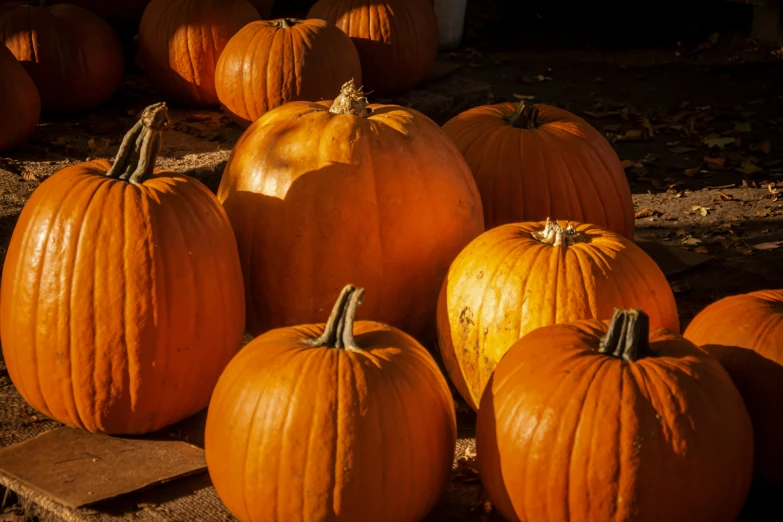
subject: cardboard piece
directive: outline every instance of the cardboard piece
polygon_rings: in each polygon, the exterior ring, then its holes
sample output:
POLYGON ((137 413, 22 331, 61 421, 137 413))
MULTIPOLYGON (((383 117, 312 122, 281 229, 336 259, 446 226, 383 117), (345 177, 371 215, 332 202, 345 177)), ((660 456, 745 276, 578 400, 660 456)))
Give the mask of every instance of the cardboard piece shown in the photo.
POLYGON ((634 242, 648 254, 658 265, 667 277, 678 274, 696 267, 714 259, 712 255, 700 254, 682 248, 669 246, 653 241, 635 237, 634 242))
POLYGON ((0 473, 20 482, 32 490, 67 507, 77 508, 137 491, 182 477, 204 472, 206 468, 204 451, 198 447, 179 441, 110 437, 71 428, 59 428, 44 433, 31 439, 0 449, 0 473))

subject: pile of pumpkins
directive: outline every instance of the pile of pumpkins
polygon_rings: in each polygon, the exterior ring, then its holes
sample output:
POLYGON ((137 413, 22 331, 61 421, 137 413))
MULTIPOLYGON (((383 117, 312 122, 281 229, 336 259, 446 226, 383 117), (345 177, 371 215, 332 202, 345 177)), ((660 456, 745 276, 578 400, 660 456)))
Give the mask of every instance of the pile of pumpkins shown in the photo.
MULTIPOLYGON (((365 57, 380 51, 366 37, 384 37, 371 22, 386 10, 413 27, 418 19, 399 12, 431 12, 430 1, 396 0, 356 2, 321 0, 310 11, 327 20, 253 21, 258 12, 244 0, 151 0, 141 19, 139 61, 168 100, 195 105, 220 103, 245 129, 227 164, 216 196, 194 178, 155 168, 169 118, 166 102, 147 107, 123 140, 114 161, 95 160, 64 168, 40 184, 22 211, 8 248, 0 291, 0 340, 9 375, 24 399, 38 411, 70 426, 105 434, 144 434, 167 427, 208 407, 205 448, 210 477, 227 508, 241 521, 291 520, 415 522, 432 510, 448 483, 456 442, 456 415, 449 384, 427 346, 437 341, 447 375, 463 399, 477 412, 477 449, 481 478, 494 505, 509 521, 732 521, 739 515, 752 481, 783 487, 780 394, 783 390, 783 291, 766 291, 723 299, 700 312, 682 336, 673 293, 656 263, 634 243, 633 199, 617 155, 601 134, 576 115, 547 105, 506 103, 469 109, 441 127, 413 109, 369 103, 357 78, 391 92, 416 82, 393 72, 393 60, 374 70, 365 57), (240 351, 246 328, 256 337, 240 351), (210 34, 194 19, 214 26, 210 34)), ((0 47, 0 93, 13 93, 13 107, 34 115, 42 104, 52 110, 89 107, 106 98, 121 75, 99 53, 113 52, 108 32, 80 30, 78 36, 97 39, 78 65, 17 60, 33 29, 1 35, 16 56, 0 47), (52 79, 63 73, 74 82, 66 87, 52 79)), ((100 20, 76 6, 0 8, 0 21, 87 24, 100 20)), ((27 122, 18 121, 18 130, 3 129, 3 144, 24 142, 27 122)), ((46 55, 40 41, 32 58, 46 55)))

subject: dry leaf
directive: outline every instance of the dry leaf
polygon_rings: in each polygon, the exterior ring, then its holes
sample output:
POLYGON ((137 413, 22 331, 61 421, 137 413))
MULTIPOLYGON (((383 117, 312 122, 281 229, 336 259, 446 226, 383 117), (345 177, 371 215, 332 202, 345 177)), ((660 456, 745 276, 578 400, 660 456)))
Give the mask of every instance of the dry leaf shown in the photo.
POLYGON ((772 194, 777 194, 780 192, 779 190, 775 188, 775 183, 769 183, 768 187, 767 187, 769 192, 772 194))
POLYGON ((662 214, 661 212, 647 208, 643 208, 635 213, 635 218, 654 217, 661 216, 662 214))
POLYGON ((750 123, 735 123, 734 130, 736 132, 743 132, 747 133, 751 132, 751 127, 750 123))
POLYGON ((687 246, 697 246, 702 244, 702 240, 688 235, 680 242, 683 244, 687 246))
POLYGON ((636 161, 632 160, 622 160, 620 163, 623 169, 627 169, 636 165, 636 161))
POLYGON ((37 175, 31 171, 27 170, 26 170, 21 173, 21 178, 27 181, 37 181, 38 179, 37 175))
POLYGON ((764 170, 760 167, 748 160, 743 160, 741 168, 737 168, 736 170, 746 175, 750 175, 764 170))
POLYGON ((700 246, 694 249, 695 254, 696 253, 703 254, 709 254, 709 250, 705 247, 704 246, 700 246))
POLYGON ((669 149, 669 151, 676 154, 680 154, 690 152, 696 150, 695 148, 683 146, 676 146, 678 147, 673 147, 669 149))
POLYGON ((708 207, 704 207, 699 205, 693 205, 691 209, 693 211, 697 211, 703 216, 707 216, 712 209, 708 207))
POLYGON ((721 137, 716 135, 709 137, 704 137, 702 140, 709 148, 716 147, 723 149, 728 145, 736 142, 736 139, 732 137, 721 137))
POLYGON ((781 245, 783 245, 783 241, 776 241, 772 242, 767 242, 755 245, 752 247, 757 250, 774 250, 780 248, 781 245))
POLYGON ((693 177, 697 175, 701 172, 703 165, 704 164, 699 164, 698 166, 690 169, 686 169, 684 172, 685 175, 689 177, 693 177))
POLYGON ((729 195, 724 193, 719 193, 719 196, 720 200, 725 201, 736 201, 736 199, 733 195, 729 195))
POLYGON ((703 159, 704 162, 710 165, 724 166, 726 162, 726 158, 724 157, 713 157, 705 156, 703 159))

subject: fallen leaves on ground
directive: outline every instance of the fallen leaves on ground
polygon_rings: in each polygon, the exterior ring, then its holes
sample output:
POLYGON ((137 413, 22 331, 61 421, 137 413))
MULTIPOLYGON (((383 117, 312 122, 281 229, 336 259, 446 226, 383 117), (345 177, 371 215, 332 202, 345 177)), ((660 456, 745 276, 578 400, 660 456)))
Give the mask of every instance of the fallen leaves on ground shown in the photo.
POLYGON ((783 245, 783 241, 774 241, 772 242, 766 242, 754 245, 753 246, 754 249, 763 251, 779 249, 783 245))
POLYGON ((648 208, 644 208, 634 213, 636 219, 648 217, 657 217, 662 216, 662 212, 648 208))

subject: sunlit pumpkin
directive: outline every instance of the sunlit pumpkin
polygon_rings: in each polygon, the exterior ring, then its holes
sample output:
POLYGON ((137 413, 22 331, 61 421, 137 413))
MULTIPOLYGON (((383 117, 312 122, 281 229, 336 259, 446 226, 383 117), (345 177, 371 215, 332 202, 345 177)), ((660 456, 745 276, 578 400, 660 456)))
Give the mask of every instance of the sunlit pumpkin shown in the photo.
POLYGON ((532 332, 515 343, 498 365, 482 397, 477 422, 477 448, 480 477, 494 506, 510 522, 610 521, 623 522, 734 522, 742 509, 751 484, 753 464, 753 430, 741 396, 718 361, 678 335, 664 329, 649 330, 649 320, 641 310, 617 311, 610 324, 593 320, 548 326, 532 332))
POLYGON ((381 522, 418 522, 434 507, 448 483, 456 442, 456 420, 453 402, 445 379, 428 351, 404 332, 377 322, 355 320, 355 312, 364 291, 348 285, 339 296, 327 324, 306 325, 273 330, 253 340, 231 361, 218 383, 209 406, 205 436, 206 461, 213 484, 228 509, 242 522, 287 521, 381 522))
POLYGON ((259 21, 248 24, 228 42, 218 62, 215 80, 218 98, 234 120, 246 127, 267 111, 290 101, 308 101, 333 100, 339 93, 346 79, 353 78, 356 83, 361 84, 361 67, 356 49, 351 41, 341 30, 321 20, 280 19, 273 21, 259 21))
POLYGON ((227 217, 213 194, 201 183, 182 174, 153 170, 167 116, 166 105, 158 104, 145 109, 140 120, 125 137, 113 165, 108 160, 96 160, 68 167, 52 175, 35 190, 18 218, 5 259, 0 296, 0 338, 9 376, 24 399, 40 413, 71 426, 102 433, 140 434, 166 427, 205 408, 221 371, 241 346, 244 332, 244 296, 237 247, 227 217))
POLYGON ((292 102, 264 114, 240 137, 225 167, 218 192, 236 233, 245 276, 249 329, 257 334, 272 328, 325 321, 333 297, 349 279, 367 289, 368 299, 359 314, 397 327, 425 342, 435 337, 434 319, 439 288, 452 261, 464 246, 484 230, 479 194, 464 159, 436 124, 415 110, 393 105, 368 105, 366 98, 349 81, 335 102, 292 102))
POLYGON ((145 10, 139 28, 137 61, 146 72, 153 86, 169 99, 190 106, 217 106, 219 102, 215 86, 215 73, 218 60, 227 43, 245 25, 259 19, 259 14, 247 0, 152 0, 145 10))
POLYGON ((123 76, 123 56, 120 41, 109 25, 97 15, 79 6, 67 4, 57 4, 47 7, 42 0, 33 0, 28 3, 13 3, 0 7, 0 45, 5 44, 24 67, 34 82, 39 92, 43 111, 73 111, 93 108, 108 100, 119 87, 123 76))
POLYGON ((771 487, 783 487, 783 400, 783 303, 783 290, 764 290, 741 295, 727 297, 709 305, 697 315, 689 325, 684 334, 687 339, 702 347, 720 361, 726 369, 745 400, 754 428, 756 455, 755 474, 759 485, 771 487))
POLYGON ((652 325, 679 332, 679 319, 673 293, 663 273, 652 259, 639 247, 621 236, 593 225, 548 221, 510 224, 487 231, 471 242, 459 255, 451 266, 441 290, 437 314, 440 351, 452 382, 469 405, 475 409, 490 375, 510 346, 522 336, 541 326, 584 319, 610 319, 615 306, 643 308, 648 311, 652 325))
POLYGON ((451 119, 442 127, 464 155, 474 174, 481 193, 487 229, 510 223, 545 220, 549 216, 586 223, 591 223, 632 239, 635 225, 634 209, 629 185, 617 155, 603 135, 579 117, 562 109, 543 104, 533 105, 524 101, 519 104, 505 103, 472 108, 451 119))
POLYGON ((39 95, 36 86, 23 67, 6 47, 0 44, 0 152, 7 150, 22 144, 32 135, 38 123, 41 108, 39 95))

